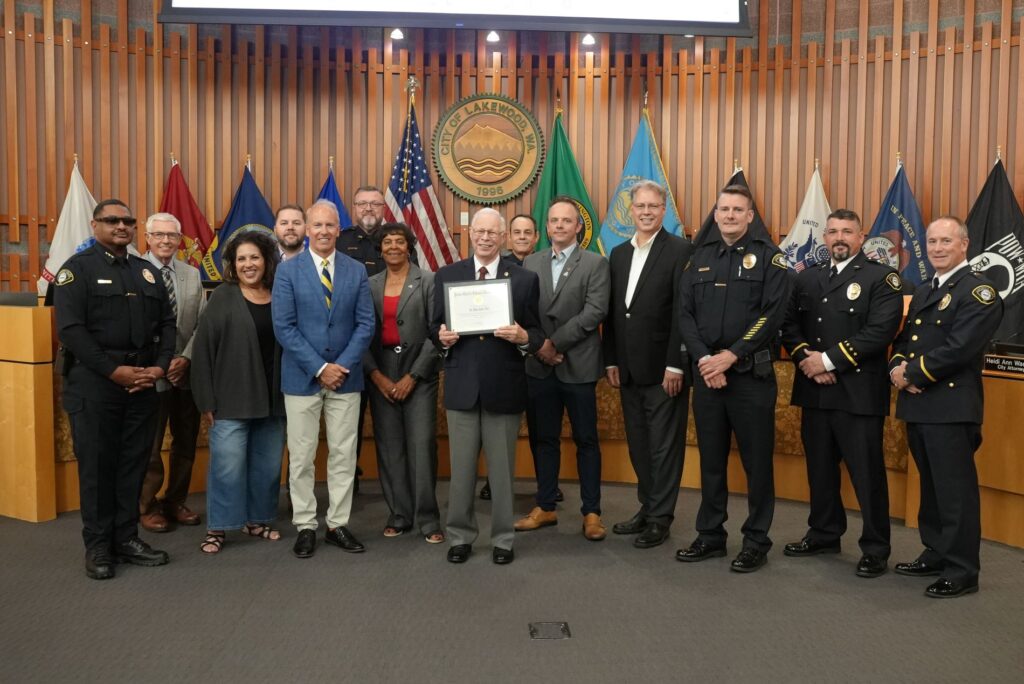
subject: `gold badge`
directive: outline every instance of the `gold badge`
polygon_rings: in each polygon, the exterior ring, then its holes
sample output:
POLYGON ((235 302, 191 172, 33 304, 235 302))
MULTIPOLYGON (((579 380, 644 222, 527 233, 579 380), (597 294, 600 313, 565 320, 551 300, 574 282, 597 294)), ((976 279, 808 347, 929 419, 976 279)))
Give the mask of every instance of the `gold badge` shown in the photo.
POLYGON ((890 273, 886 276, 885 281, 893 290, 898 291, 902 291, 902 282, 900 276, 896 273, 890 273))
POLYGON ((996 300, 996 292, 990 285, 979 285, 972 290, 973 296, 980 302, 985 305, 991 305, 996 300))
POLYGON ((858 299, 862 291, 861 284, 854 282, 849 284, 846 292, 848 299, 852 301, 858 299))
POLYGON ((70 283, 74 281, 74 274, 70 270, 65 268, 60 270, 57 275, 55 279, 55 284, 58 286, 62 286, 70 283))
POLYGON ((742 264, 745 269, 751 269, 755 266, 757 262, 757 258, 755 254, 747 253, 742 260, 742 264))
POLYGON ((952 300, 952 295, 947 292, 941 300, 938 306, 938 310, 942 311, 948 307, 952 300))
POLYGON ((148 269, 143 269, 142 274, 145 280, 151 284, 155 284, 156 280, 154 274, 148 269))

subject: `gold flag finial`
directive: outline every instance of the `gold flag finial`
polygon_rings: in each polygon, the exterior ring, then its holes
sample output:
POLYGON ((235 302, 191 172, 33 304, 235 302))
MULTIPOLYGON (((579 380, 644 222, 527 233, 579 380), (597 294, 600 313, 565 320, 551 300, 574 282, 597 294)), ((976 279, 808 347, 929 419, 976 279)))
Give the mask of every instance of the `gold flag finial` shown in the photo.
POLYGON ((814 161, 814 165, 815 171, 818 171, 820 167, 820 158, 815 158, 814 161))
POLYGON ((334 169, 334 165, 335 157, 333 156, 329 156, 329 170, 333 171, 334 169))
POLYGON ((251 162, 252 158, 251 154, 246 154, 246 165, 247 169, 251 172, 251 162))
POLYGON ((996 160, 999 161, 1001 160, 1001 145, 997 145, 996 148, 996 160))
POLYGON ((169 158, 172 165, 172 166, 178 163, 175 156, 174 152, 170 152, 169 154, 169 158))
POLYGON ((78 153, 73 153, 73 160, 75 165, 77 165, 79 160, 79 156, 78 153))
POLYGON ((740 166, 739 159, 735 157, 733 161, 734 165, 734 169, 733 173, 734 173, 742 168, 740 166))
POLYGON ((414 76, 410 76, 406 82, 405 89, 409 94, 409 110, 411 113, 411 109, 414 103, 416 90, 420 87, 420 81, 414 76))

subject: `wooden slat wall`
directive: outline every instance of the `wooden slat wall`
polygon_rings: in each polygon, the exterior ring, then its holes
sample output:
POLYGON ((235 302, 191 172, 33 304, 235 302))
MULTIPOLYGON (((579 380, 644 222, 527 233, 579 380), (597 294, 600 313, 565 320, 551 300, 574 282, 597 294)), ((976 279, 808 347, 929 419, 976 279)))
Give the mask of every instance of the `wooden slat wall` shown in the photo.
MULTIPOLYGON (((817 157, 831 205, 855 208, 870 224, 901 153, 925 219, 947 211, 965 215, 1001 146, 1018 198, 1024 199, 1024 65, 1019 45, 1024 21, 1013 22, 1013 0, 1000 0, 1000 12, 977 13, 974 0, 965 0, 962 18, 941 16, 939 0, 893 0, 891 15, 867 0, 852 3, 808 2, 751 3, 755 40, 598 35, 593 48, 581 46, 582 34, 503 33, 501 44, 486 44, 484 32, 413 30, 406 41, 394 41, 381 29, 170 26, 129 27, 128 2, 118 0, 114 16, 93 23, 92 0, 80 0, 78 16, 55 16, 53 0, 23 3, 1 1, 4 109, 0 110, 0 231, 0 290, 33 289, 63 202, 74 154, 95 197, 120 196, 141 218, 157 210, 173 152, 210 223, 218 226, 227 212, 247 154, 269 204, 311 203, 333 156, 340 191, 347 203, 357 184, 386 185, 408 107, 405 79, 413 73, 421 82, 416 111, 425 147, 442 112, 459 97, 490 90, 516 98, 534 112, 547 136, 558 101, 596 210, 605 212, 639 122, 645 90, 652 123, 684 225, 691 231, 700 224, 736 160, 746 171, 759 206, 777 240, 788 233, 817 157), (791 33, 788 44, 776 34, 780 24, 791 33)), ((435 176, 435 190, 459 245, 465 216, 477 208, 451 194, 435 176)), ((532 210, 535 187, 500 208, 507 216, 532 210)))

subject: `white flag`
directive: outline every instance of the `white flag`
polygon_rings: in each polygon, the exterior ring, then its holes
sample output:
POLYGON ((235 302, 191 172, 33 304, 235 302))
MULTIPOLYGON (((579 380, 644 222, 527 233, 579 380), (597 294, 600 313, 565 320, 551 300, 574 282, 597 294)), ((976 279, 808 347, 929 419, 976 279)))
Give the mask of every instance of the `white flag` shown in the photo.
POLYGON ((818 170, 815 169, 806 192, 804 200, 796 220, 785 240, 779 246, 785 255, 790 268, 798 272, 817 263, 829 259, 828 251, 823 242, 823 235, 827 218, 831 211, 818 170))
POLYGON ((70 256, 89 247, 95 241, 90 223, 93 211, 97 204, 87 187, 81 175, 76 161, 71 174, 68 191, 58 222, 42 276, 38 282, 38 295, 45 295, 49 283, 54 280, 55 275, 70 256))

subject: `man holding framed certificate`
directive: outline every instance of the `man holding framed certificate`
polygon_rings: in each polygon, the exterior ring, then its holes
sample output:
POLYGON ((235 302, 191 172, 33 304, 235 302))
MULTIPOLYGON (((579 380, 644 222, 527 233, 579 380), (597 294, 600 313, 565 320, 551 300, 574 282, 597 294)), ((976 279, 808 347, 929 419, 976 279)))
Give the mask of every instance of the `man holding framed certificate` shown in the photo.
POLYGON ((451 477, 446 533, 450 544, 447 560, 459 564, 468 560, 478 532, 474 509, 474 493, 479 452, 483 449, 487 462, 492 494, 492 560, 499 565, 513 562, 513 472, 520 417, 527 404, 527 386, 524 357, 540 348, 544 339, 538 315, 539 276, 500 258, 500 250, 506 240, 505 220, 495 209, 483 208, 473 216, 469 233, 474 256, 439 269, 435 277, 435 300, 431 326, 432 338, 444 355, 444 398, 449 430, 451 477))

